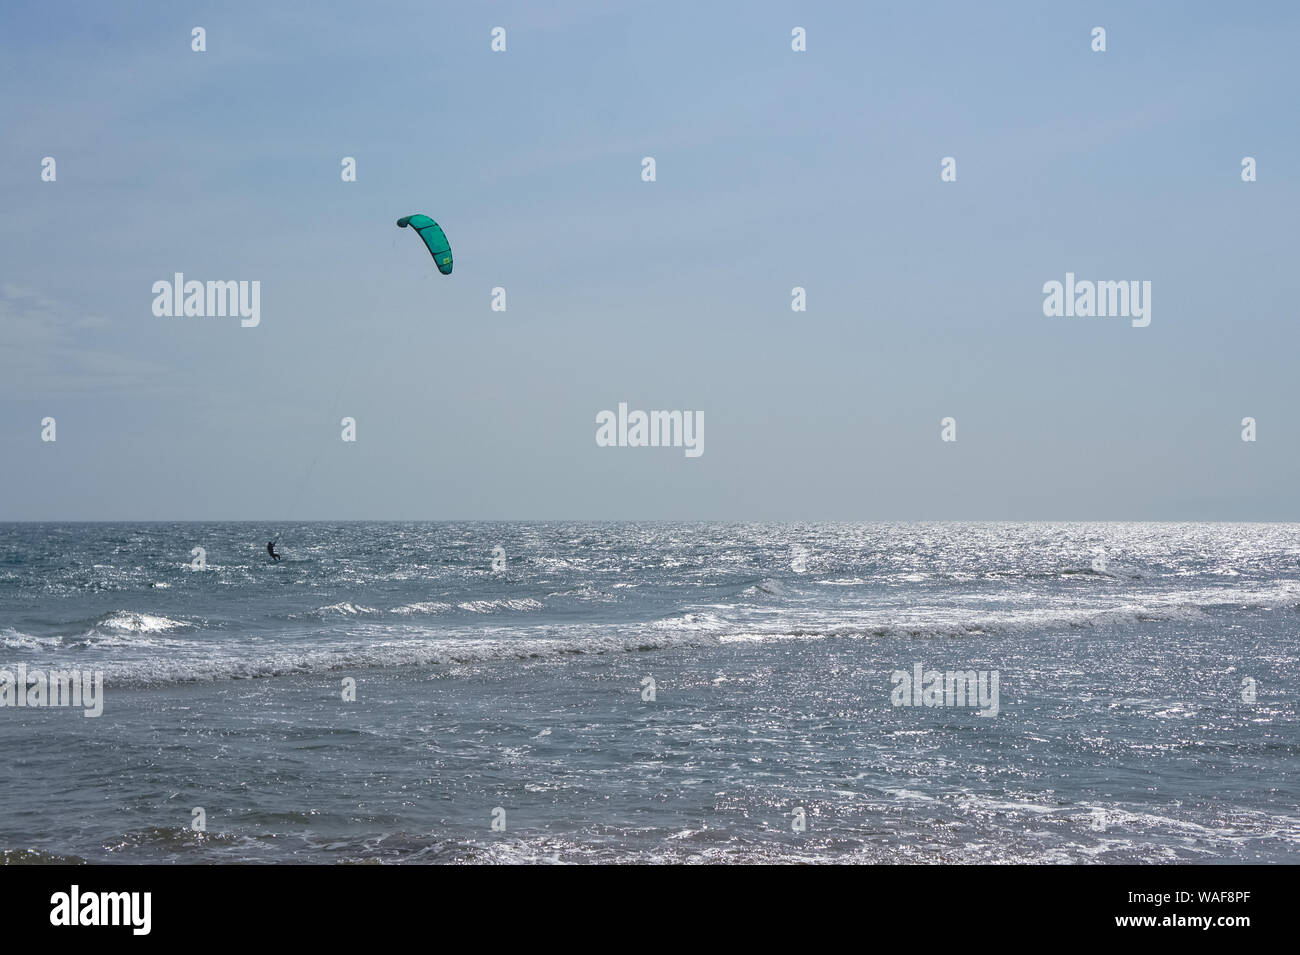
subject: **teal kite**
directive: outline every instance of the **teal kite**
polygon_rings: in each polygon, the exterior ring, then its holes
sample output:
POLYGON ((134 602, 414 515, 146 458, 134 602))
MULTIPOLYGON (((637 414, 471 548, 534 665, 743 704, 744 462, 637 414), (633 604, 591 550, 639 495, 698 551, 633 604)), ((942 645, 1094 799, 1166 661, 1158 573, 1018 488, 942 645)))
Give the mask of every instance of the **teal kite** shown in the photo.
POLYGON ((441 227, 432 219, 422 214, 414 214, 397 219, 397 226, 404 228, 409 225, 420 235, 433 258, 440 272, 445 275, 451 275, 453 266, 450 245, 441 227))

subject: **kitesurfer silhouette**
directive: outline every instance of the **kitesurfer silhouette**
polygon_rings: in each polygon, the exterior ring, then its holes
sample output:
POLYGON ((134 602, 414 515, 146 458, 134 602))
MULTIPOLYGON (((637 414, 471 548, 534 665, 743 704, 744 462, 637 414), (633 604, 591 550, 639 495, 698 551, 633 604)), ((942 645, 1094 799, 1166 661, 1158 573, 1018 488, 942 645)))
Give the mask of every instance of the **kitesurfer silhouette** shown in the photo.
POLYGON ((274 549, 275 542, 273 541, 267 543, 267 553, 276 561, 280 560, 281 556, 276 553, 274 549))

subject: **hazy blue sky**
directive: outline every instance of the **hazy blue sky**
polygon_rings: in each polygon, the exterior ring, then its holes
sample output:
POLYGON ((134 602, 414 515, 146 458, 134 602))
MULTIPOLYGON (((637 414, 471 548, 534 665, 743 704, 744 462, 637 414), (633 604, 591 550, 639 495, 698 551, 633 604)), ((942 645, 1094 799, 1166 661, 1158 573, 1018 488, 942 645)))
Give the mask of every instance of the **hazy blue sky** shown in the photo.
POLYGON ((1296 268, 1300 6, 1290 3, 489 3, 135 4, 4 2, 0 18, 0 519, 619 518, 748 519, 1300 519, 1300 269, 1296 268), (595 446, 595 415, 618 405, 704 412, 706 452, 595 446), (262 322, 153 316, 151 285, 178 272, 194 280, 260 280, 262 322), (1152 322, 1043 316, 1043 282, 1079 278, 1152 281, 1152 322), (420 211, 442 223, 455 251, 455 274, 444 279, 399 216, 420 211), (341 416, 358 419, 358 443, 339 441, 341 416), (941 157, 956 157, 958 182, 939 182, 941 157), (958 442, 940 442, 940 418, 957 418, 958 442), (1259 181, 1241 182, 1241 157, 1256 157, 1259 181), (508 312, 489 310, 492 287, 507 288, 508 312), (508 52, 490 52, 492 27, 506 27, 508 52), (792 27, 807 28, 808 52, 790 51, 792 27), (358 182, 340 181, 342 157, 357 158, 358 182), (1107 53, 1090 51, 1092 27, 1107 28, 1107 53), (808 312, 790 311, 793 286, 807 288, 808 312), (1242 417, 1258 419, 1258 442, 1240 440, 1242 417), (641 157, 656 157, 658 181, 641 182, 641 157), (57 418, 57 443, 39 440, 44 416, 57 418), (207 29, 207 53, 190 51, 193 26, 207 29), (57 159, 57 182, 40 181, 42 157, 57 159))

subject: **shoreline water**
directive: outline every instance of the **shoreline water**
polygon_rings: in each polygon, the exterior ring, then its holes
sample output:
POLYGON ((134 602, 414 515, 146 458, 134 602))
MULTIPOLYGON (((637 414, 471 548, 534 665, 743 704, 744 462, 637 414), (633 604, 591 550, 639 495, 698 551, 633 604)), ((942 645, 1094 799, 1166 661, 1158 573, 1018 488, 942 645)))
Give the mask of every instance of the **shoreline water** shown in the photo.
MULTIPOLYGON (((185 554, 186 533, 142 527, 65 531, 88 568, 14 559, 43 548, 0 537, 0 669, 22 662, 106 669, 105 714, 96 720, 62 709, 0 709, 0 739, 16 770, 0 782, 0 850, 11 863, 29 857, 115 863, 297 862, 316 863, 643 862, 1155 863, 1295 862, 1300 832, 1294 785, 1300 754, 1294 674, 1300 575, 1288 570, 1296 528, 1180 525, 1165 531, 1087 524, 1067 538, 1035 527, 801 527, 794 561, 790 528, 527 525, 507 527, 508 572, 490 572, 492 538, 463 526, 321 526, 284 567, 216 560, 205 578, 152 559, 161 545, 185 554), (998 672, 998 715, 963 706, 895 706, 892 673, 998 672), (1094 538, 1108 549, 1107 570, 1092 569, 1094 538)), ((249 531, 242 525, 215 525, 210 553, 235 549, 249 531)))

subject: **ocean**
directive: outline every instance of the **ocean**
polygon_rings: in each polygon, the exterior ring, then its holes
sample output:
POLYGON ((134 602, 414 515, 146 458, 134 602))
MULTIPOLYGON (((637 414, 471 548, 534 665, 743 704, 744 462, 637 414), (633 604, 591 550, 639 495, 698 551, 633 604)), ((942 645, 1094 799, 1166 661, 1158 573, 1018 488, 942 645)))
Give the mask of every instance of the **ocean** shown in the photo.
POLYGON ((1300 731, 1297 727, 1297 626, 1300 622, 1300 524, 994 523, 752 524, 466 522, 462 523, 180 523, 0 524, 0 676, 11 674, 0 715, 0 857, 9 862, 182 863, 243 862, 362 863, 640 862, 649 863, 1295 863, 1300 845, 1300 731), (70 706, 17 706, 19 673, 102 673, 101 715, 70 706), (273 536, 284 559, 273 563, 264 547, 273 536))

